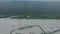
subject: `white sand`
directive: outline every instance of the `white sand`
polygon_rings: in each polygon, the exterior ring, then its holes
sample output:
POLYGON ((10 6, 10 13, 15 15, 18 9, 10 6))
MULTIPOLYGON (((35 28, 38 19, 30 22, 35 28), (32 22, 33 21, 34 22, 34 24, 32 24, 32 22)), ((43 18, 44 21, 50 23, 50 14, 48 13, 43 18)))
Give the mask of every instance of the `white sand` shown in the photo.
MULTIPOLYGON (((52 31, 60 29, 60 20, 48 19, 15 19, 3 18, 4 19, 0 19, 0 34, 9 34, 11 30, 15 29, 26 26, 31 25, 39 25, 47 32, 52 32, 52 31)), ((32 32, 37 31, 39 32, 39 28, 36 28, 36 27, 31 29, 29 30, 30 29, 21 31, 19 31, 23 33, 24 31, 24 34, 27 34, 25 33, 29 34, 26 32, 28 32, 32 31, 32 32), (32 30, 33 29, 33 31, 32 30)), ((56 33, 54 34, 60 34, 58 33, 60 32, 56 33)))

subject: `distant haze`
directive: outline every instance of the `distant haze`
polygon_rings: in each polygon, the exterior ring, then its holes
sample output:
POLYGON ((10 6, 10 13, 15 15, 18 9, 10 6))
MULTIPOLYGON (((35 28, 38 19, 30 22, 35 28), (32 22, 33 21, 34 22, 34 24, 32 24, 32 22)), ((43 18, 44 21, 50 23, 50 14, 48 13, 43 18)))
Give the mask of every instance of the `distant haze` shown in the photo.
POLYGON ((38 14, 44 13, 48 14, 46 13, 50 14, 48 13, 52 14, 56 13, 54 14, 60 14, 60 2, 47 2, 35 1, 12 1, 10 2, 0 3, 0 14, 6 14, 10 13, 15 14, 13 13, 18 14, 19 12, 19 14, 23 13, 22 14, 26 13, 30 14, 28 13, 35 14, 37 13, 38 14))
POLYGON ((1 1, 60 1, 60 0, 0 0, 1 1))

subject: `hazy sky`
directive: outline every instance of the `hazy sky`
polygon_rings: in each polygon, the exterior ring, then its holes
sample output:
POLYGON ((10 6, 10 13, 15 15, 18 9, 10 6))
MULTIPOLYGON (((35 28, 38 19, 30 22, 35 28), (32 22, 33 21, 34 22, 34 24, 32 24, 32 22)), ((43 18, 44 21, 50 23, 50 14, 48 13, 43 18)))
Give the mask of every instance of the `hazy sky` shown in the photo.
POLYGON ((0 0, 1 1, 60 1, 60 0, 0 0))
POLYGON ((60 0, 19 0, 22 1, 60 1, 60 0))
POLYGON ((58 0, 26 0, 29 1, 60 1, 58 0))

